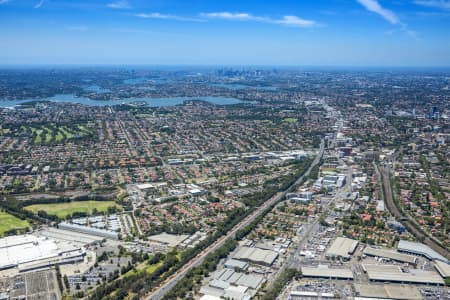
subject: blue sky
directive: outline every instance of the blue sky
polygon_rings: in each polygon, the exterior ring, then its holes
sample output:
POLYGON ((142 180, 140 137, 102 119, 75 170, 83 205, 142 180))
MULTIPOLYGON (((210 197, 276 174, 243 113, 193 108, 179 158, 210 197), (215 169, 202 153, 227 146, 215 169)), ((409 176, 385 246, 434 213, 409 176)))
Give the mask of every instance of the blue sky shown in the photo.
POLYGON ((450 66, 450 0, 316 0, 312 1, 292 0, 147 0, 82 0, 0 0, 0 64, 90 64, 225 65, 287 65, 334 66, 450 66))

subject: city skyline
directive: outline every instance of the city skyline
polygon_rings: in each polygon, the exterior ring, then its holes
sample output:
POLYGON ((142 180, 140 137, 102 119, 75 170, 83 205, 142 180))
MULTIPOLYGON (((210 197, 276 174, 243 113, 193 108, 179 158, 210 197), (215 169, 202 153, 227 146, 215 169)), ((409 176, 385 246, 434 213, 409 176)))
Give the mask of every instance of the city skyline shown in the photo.
POLYGON ((0 34, 0 65, 33 64, 91 64, 204 65, 264 65, 343 66, 450 67, 450 37, 447 29, 450 18, 450 1, 405 0, 401 1, 354 0, 318 1, 285 1, 280 5, 273 1, 255 4, 251 1, 216 2, 200 1, 153 1, 147 4, 136 1, 78 1, 74 2, 37 0, 33 1, 1 0, 0 5, 0 24, 4 29, 0 34))

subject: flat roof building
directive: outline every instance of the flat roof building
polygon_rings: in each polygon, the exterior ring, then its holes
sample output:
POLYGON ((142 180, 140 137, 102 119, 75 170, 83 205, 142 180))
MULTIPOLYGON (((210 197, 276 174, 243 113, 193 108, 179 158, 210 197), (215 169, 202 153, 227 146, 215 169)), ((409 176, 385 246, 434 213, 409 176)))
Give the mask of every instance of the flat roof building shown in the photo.
POLYGON ((118 240, 120 237, 119 233, 118 233, 114 231, 102 229, 75 224, 73 224, 65 222, 62 222, 58 224, 58 228, 60 228, 66 230, 72 231, 89 234, 89 235, 93 235, 111 239, 118 240))
POLYGON ((326 257, 331 258, 337 258, 350 259, 352 254, 353 254, 356 249, 358 245, 358 241, 351 239, 343 237, 339 237, 335 239, 335 240, 329 248, 326 253, 326 257))
POLYGON ((450 276, 450 265, 441 261, 437 260, 436 260, 434 265, 436 269, 443 278, 449 278, 450 276))
POLYGON ((85 253, 84 248, 76 246, 66 242, 58 242, 55 240, 43 237, 39 237, 32 235, 17 235, 0 239, 0 270, 14 268, 18 268, 20 272, 29 270, 42 268, 58 264, 66 263, 83 260, 85 253))
POLYGON ((423 298, 418 288, 410 285, 389 284, 387 285, 363 284, 354 284, 355 292, 357 297, 363 297, 369 299, 386 299, 409 300, 419 300, 423 299, 423 298))
POLYGON ((248 267, 248 263, 241 261, 233 259, 228 259, 224 264, 225 268, 232 269, 246 270, 248 267))
POLYGON ((363 264, 362 267, 367 274, 370 281, 392 282, 401 283, 428 284, 433 285, 443 285, 444 283, 443 279, 434 271, 427 271, 416 269, 404 269, 398 266, 394 265, 369 265, 363 264))
POLYGON ((261 264, 269 266, 272 265, 278 256, 278 253, 274 251, 270 250, 265 250, 257 248, 246 247, 244 246, 238 250, 234 256, 234 259, 252 262, 252 263, 261 264))
POLYGON ((320 278, 333 279, 337 279, 352 280, 353 278, 353 272, 349 269, 340 268, 338 269, 330 268, 329 269, 327 265, 320 265, 317 267, 302 267, 301 270, 303 276, 306 277, 320 278))
POLYGON ((417 257, 411 255, 399 253, 398 252, 375 248, 370 247, 366 247, 363 252, 365 255, 390 259, 395 261, 404 263, 417 264, 417 257))
POLYGON ((421 243, 408 241, 404 240, 400 240, 397 247, 398 251, 403 252, 410 253, 423 256, 431 260, 439 260, 443 262, 448 263, 448 260, 444 257, 428 246, 424 244, 421 243))

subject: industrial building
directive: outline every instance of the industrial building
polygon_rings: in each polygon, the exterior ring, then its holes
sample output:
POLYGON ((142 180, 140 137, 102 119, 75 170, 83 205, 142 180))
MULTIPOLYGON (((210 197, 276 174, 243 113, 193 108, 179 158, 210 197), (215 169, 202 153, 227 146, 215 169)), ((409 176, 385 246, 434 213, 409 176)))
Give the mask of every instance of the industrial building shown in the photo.
POLYGON ((335 299, 335 295, 332 293, 327 293, 323 292, 323 293, 308 291, 291 291, 288 296, 288 300, 296 300, 315 299, 335 299))
POLYGON ((306 277, 332 279, 353 280, 353 273, 350 269, 338 268, 340 269, 330 268, 329 269, 327 265, 320 265, 317 267, 302 267, 301 270, 303 276, 306 277))
POLYGON ((406 269, 399 266, 393 265, 373 265, 363 264, 362 267, 364 271, 367 275, 370 281, 392 282, 401 283, 427 284, 432 285, 443 285, 444 282, 437 272, 433 271, 427 271, 416 269, 406 269))
POLYGON ((384 285, 376 284, 354 284, 355 293, 357 297, 363 297, 366 299, 385 299, 408 300, 419 300, 423 299, 422 295, 417 287, 409 285, 389 284, 382 284, 384 285))
POLYGON ((245 300, 251 298, 262 285, 266 281, 263 275, 251 273, 249 274, 242 273, 229 269, 223 269, 216 272, 212 280, 207 285, 202 287, 199 292, 202 295, 207 299, 216 297, 228 299, 245 300))
POLYGON ((347 260, 349 260, 356 249, 358 245, 358 241, 351 239, 343 237, 339 237, 335 239, 335 240, 327 251, 326 253, 326 257, 331 258, 341 258, 347 260))
POLYGON ((437 260, 435 262, 435 268, 443 278, 450 278, 450 265, 441 261, 437 260))
POLYGON ((84 260, 85 252, 84 248, 72 245, 71 243, 63 242, 58 242, 55 240, 43 237, 39 237, 32 235, 19 235, 17 236, 11 236, 0 239, 0 270, 13 268, 17 268, 22 272, 30 270, 43 268, 58 264, 71 263, 84 260))
POLYGON ((388 259, 399 262, 413 264, 417 264, 418 258, 414 256, 400 253, 383 249, 374 248, 370 247, 366 247, 363 253, 366 255, 376 257, 380 257, 388 259))
POLYGON ((71 231, 89 234, 90 235, 99 236, 105 238, 113 239, 116 240, 120 239, 120 234, 114 231, 97 228, 85 226, 77 224, 73 224, 65 222, 62 222, 58 224, 58 228, 71 231))
POLYGON ((421 243, 408 241, 404 240, 400 240, 397 248, 399 252, 404 252, 423 256, 431 260, 439 260, 443 262, 448 263, 448 260, 444 257, 426 245, 421 243))
POLYGON ((278 256, 278 253, 274 251, 270 250, 265 250, 257 248, 245 247, 241 247, 236 253, 234 256, 234 259, 252 262, 252 263, 265 265, 267 266, 271 266, 278 256))
POLYGON ((233 269, 233 270, 237 269, 243 271, 245 271, 248 267, 248 263, 241 261, 233 259, 229 259, 224 263, 224 267, 228 269, 233 269))

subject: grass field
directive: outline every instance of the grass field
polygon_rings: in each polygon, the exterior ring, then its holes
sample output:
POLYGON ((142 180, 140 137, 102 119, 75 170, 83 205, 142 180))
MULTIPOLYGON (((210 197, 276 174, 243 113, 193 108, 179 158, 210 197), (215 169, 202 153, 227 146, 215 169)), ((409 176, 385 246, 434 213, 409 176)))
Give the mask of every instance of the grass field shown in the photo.
POLYGON ((3 133, 11 135, 18 136, 26 135, 31 136, 32 141, 36 144, 44 144, 59 143, 63 142, 77 138, 81 138, 83 137, 90 136, 94 133, 89 128, 84 125, 64 126, 58 126, 55 124, 50 124, 48 125, 38 125, 28 126, 22 125, 18 131, 12 132, 10 131, 3 133))
POLYGON ((40 204, 31 205, 24 208, 35 213, 42 210, 46 212, 49 215, 55 215, 59 218, 63 219, 71 215, 76 212, 83 213, 92 214, 93 209, 96 208, 98 212, 106 212, 108 208, 113 206, 120 207, 113 201, 95 201, 92 200, 88 201, 76 201, 64 203, 40 204))
POLYGON ((14 229, 24 229, 30 227, 30 225, 28 221, 24 220, 22 220, 14 216, 2 211, 0 211, 0 236, 2 236, 8 231, 14 229))
POLYGON ((285 118, 284 121, 290 123, 297 123, 298 121, 298 119, 296 118, 285 118))

